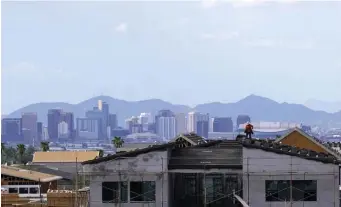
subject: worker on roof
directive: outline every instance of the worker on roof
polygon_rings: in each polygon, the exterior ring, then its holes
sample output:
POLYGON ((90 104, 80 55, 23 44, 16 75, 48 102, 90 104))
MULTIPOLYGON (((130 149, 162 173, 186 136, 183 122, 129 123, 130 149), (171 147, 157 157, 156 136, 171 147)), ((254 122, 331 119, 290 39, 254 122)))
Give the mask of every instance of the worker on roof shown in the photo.
POLYGON ((247 122, 245 126, 245 131, 244 131, 246 135, 246 138, 250 138, 251 139, 252 138, 253 130, 253 125, 249 122, 247 122))

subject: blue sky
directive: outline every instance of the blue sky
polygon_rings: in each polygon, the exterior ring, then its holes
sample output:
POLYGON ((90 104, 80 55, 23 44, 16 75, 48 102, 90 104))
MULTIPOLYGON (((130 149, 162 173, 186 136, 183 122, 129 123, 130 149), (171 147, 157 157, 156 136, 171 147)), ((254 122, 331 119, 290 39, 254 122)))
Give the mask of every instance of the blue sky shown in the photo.
POLYGON ((326 101, 339 101, 341 97, 340 87, 341 67, 341 2, 291 2, 246 3, 224 2, 155 2, 38 2, 2 2, 2 109, 5 114, 30 103, 50 101, 60 101, 76 103, 93 96, 102 94, 125 100, 139 100, 153 98, 158 98, 175 103, 192 105, 215 101, 228 102, 240 99, 252 93, 268 97, 280 102, 284 101, 302 103, 311 98, 326 101))

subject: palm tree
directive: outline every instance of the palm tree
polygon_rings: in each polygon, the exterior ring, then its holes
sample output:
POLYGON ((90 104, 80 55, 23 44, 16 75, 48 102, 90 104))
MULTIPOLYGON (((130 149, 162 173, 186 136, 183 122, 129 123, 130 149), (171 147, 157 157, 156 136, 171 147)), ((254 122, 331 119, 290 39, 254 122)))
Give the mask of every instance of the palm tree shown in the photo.
POLYGON ((112 140, 113 145, 117 148, 121 148, 123 146, 124 142, 124 141, 121 137, 115 136, 112 140))
POLYGON ((101 148, 99 151, 99 157, 103 157, 104 153, 104 152, 101 148))
POLYGON ((24 144, 18 144, 17 147, 17 152, 19 155, 19 159, 21 164, 22 163, 22 159, 24 154, 26 150, 26 148, 24 144))
POLYGON ((45 152, 49 150, 49 142, 41 142, 40 145, 42 151, 45 152))
POLYGON ((5 152, 6 148, 5 143, 2 142, 1 145, 1 153, 2 155, 6 153, 5 152))

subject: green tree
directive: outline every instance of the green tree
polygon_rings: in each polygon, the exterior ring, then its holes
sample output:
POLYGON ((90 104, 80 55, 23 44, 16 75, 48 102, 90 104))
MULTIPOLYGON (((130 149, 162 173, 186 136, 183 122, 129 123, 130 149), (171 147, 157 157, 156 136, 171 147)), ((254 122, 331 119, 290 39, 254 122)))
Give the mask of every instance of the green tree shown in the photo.
POLYGON ((23 163, 23 159, 26 149, 25 145, 23 144, 18 144, 17 147, 17 152, 19 156, 19 162, 22 163, 23 163))
POLYGON ((6 149, 7 151, 5 144, 6 143, 1 143, 1 164, 5 163, 6 161, 6 149))
POLYGON ((36 151, 34 147, 33 146, 29 146, 25 151, 25 152, 22 159, 23 163, 31 162, 33 159, 34 152, 36 151))
POLYGON ((117 148, 121 148, 123 146, 124 142, 124 141, 121 137, 115 136, 112 140, 112 144, 117 148))
POLYGON ((2 142, 1 145, 1 154, 5 154, 5 150, 6 148, 5 143, 2 142))
POLYGON ((49 149, 49 142, 41 142, 40 145, 41 150, 44 152, 48 151, 49 149))
POLYGON ((104 152, 101 148, 99 151, 99 157, 103 157, 104 153, 104 152))

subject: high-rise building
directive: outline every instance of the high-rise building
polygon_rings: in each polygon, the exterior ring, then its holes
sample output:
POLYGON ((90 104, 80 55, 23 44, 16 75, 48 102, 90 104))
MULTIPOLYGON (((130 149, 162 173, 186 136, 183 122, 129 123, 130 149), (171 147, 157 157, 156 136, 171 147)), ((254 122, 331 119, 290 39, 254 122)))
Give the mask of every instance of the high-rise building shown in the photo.
POLYGON ((48 112, 48 130, 49 140, 53 142, 59 141, 58 140, 58 127, 59 123, 63 120, 63 111, 60 109, 50 109, 48 112))
POLYGON ((199 120, 201 121, 197 121, 196 124, 196 131, 197 135, 202 136, 200 137, 208 138, 209 126, 209 121, 207 120, 199 120))
POLYGON ((77 138, 81 139, 82 140, 99 140, 101 135, 101 124, 100 126, 101 121, 100 119, 84 118, 77 118, 76 123, 76 128, 77 138))
POLYGON ((172 111, 168 110, 163 109, 165 110, 160 110, 155 117, 155 124, 156 134, 160 134, 161 132, 158 131, 162 128, 159 127, 159 121, 158 121, 160 117, 175 117, 174 113, 172 111))
POLYGON ((214 122, 214 118, 213 117, 209 119, 209 132, 214 132, 213 128, 214 122))
POLYGON ((10 142, 21 143, 25 140, 23 140, 22 129, 22 119, 20 118, 4 118, 1 123, 2 127, 1 128, 1 134, 2 142, 10 142))
POLYGON ((181 134, 185 134, 187 132, 186 123, 186 114, 182 113, 179 113, 175 115, 176 119, 176 133, 177 135, 181 134))
POLYGON ((90 110, 86 112, 86 117, 90 119, 94 119, 98 120, 100 126, 99 130, 100 134, 100 139, 106 140, 109 138, 108 135, 109 120, 109 106, 106 102, 102 102, 100 99, 98 102, 98 106, 93 108, 93 110, 90 110))
POLYGON ((157 123, 158 128, 157 129, 157 133, 161 138, 169 140, 170 139, 174 139, 172 138, 176 137, 176 120, 174 116, 172 117, 158 117, 157 121, 158 125, 157 123))
POLYGON ((37 122, 37 132, 38 140, 42 141, 43 139, 43 126, 42 122, 37 122))
POLYGON ((142 126, 139 121, 139 117, 136 117, 134 116, 130 118, 125 120, 126 125, 126 129, 128 129, 130 133, 139 133, 143 132, 143 130, 142 126))
POLYGON ((116 114, 109 114, 109 125, 111 129, 114 129, 118 127, 118 123, 117 116, 116 114))
POLYGON ((231 117, 215 117, 213 123, 213 132, 233 132, 233 122, 231 117))
POLYGON ((109 111, 109 104, 105 102, 102 102, 102 110, 101 110, 103 114, 104 121, 105 127, 108 127, 109 125, 109 114, 110 116, 109 111))
POLYGON ((58 138, 68 139, 70 136, 69 137, 70 132, 69 127, 67 122, 63 121, 61 121, 58 125, 58 138))
POLYGON ((67 131, 67 137, 64 136, 66 135, 63 135, 63 138, 74 138, 74 117, 73 113, 69 112, 64 112, 66 113, 62 113, 62 121, 64 121, 67 125, 68 126, 67 131))
POLYGON ((37 114, 35 113, 22 113, 22 130, 25 131, 24 136, 24 143, 26 144, 35 145, 36 143, 40 143, 40 140, 38 140, 37 127, 37 114))
POLYGON ((209 114, 205 114, 197 112, 189 112, 187 118, 187 130, 188 132, 192 132, 197 133, 197 122, 200 121, 207 121, 208 124, 209 120, 209 114))
POLYGON ((142 126, 142 128, 143 132, 147 132, 148 131, 148 127, 149 125, 152 121, 151 114, 149 113, 141 113, 139 117, 139 122, 142 126))
POLYGON ((237 129, 238 129, 241 124, 244 124, 248 122, 251 122, 251 118, 247 115, 239 115, 237 118, 237 127, 236 125, 237 129))

